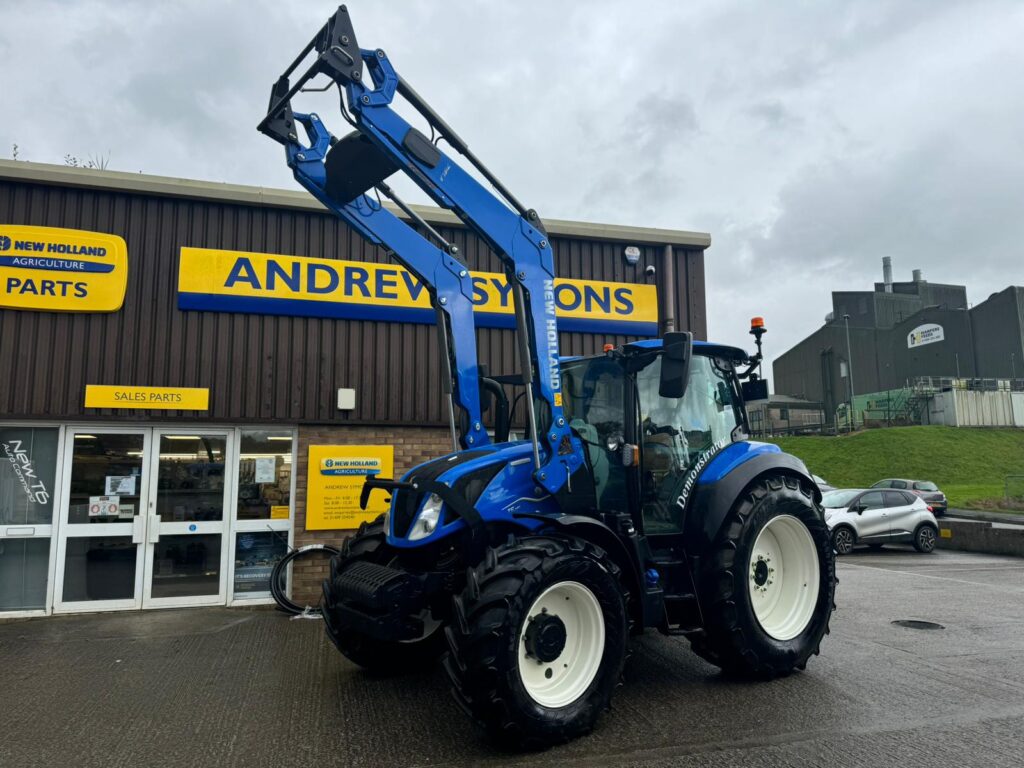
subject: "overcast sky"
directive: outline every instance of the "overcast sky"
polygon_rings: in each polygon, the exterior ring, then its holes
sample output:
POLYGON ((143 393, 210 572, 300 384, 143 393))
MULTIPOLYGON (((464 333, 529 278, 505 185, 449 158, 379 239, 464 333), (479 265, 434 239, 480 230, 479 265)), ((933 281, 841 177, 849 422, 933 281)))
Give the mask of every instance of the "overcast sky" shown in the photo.
MULTIPOLYGON (((729 2, 722 0, 675 2, 418 2, 353 0, 349 5, 362 47, 384 47, 397 67, 523 201, 547 217, 711 232, 713 243, 706 255, 710 337, 747 346, 748 319, 754 313, 766 317, 768 357, 776 356, 819 326, 830 307, 830 290, 869 288, 881 275, 881 256, 892 255, 897 280, 919 267, 930 281, 966 284, 973 303, 1010 284, 1024 285, 1024 2, 729 2)), ((0 123, 0 157, 18 143, 20 159, 60 163, 64 154, 108 156, 110 169, 296 189, 277 146, 254 130, 267 102, 269 85, 337 6, 329 2, 98 2, 0 2, 0 89, 5 117, 0 123)), ((327 118, 334 102, 319 101, 315 109, 327 118)))

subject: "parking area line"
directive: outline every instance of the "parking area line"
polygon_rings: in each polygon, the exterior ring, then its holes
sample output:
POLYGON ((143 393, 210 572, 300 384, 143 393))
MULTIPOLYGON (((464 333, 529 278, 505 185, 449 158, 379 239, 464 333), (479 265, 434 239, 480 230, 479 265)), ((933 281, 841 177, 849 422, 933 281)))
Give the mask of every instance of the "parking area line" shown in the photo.
MULTIPOLYGON (((890 568, 842 562, 838 564, 838 567, 849 567, 880 571, 919 578, 939 580, 970 585, 990 587, 994 589, 1016 593, 1024 592, 1024 587, 1009 587, 1004 585, 950 578, 942 576, 920 573, 914 571, 896 570, 890 568)), ((1016 568, 1011 567, 1006 570, 1016 570, 1016 568)))

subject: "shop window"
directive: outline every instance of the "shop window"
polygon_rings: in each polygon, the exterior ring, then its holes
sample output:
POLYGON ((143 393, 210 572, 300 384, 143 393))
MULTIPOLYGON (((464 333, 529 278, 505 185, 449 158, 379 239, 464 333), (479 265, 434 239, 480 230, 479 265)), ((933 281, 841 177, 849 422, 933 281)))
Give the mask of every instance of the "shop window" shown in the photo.
POLYGON ((289 432, 266 430, 245 430, 241 431, 237 520, 252 520, 289 519, 291 498, 292 448, 293 434, 289 432))
POLYGON ((292 516, 291 497, 294 433, 284 429, 240 430, 236 517, 233 523, 232 557, 234 566, 231 587, 232 600, 265 600, 269 598, 269 580, 273 567, 288 551, 292 516))
POLYGON ((0 428, 0 611, 38 610, 46 608, 46 600, 59 432, 58 428, 43 428, 4 426, 0 428))
POLYGON ((264 532, 242 532, 236 534, 234 578, 234 594, 236 598, 263 596, 269 593, 269 581, 273 567, 288 552, 287 532, 268 531, 264 532))

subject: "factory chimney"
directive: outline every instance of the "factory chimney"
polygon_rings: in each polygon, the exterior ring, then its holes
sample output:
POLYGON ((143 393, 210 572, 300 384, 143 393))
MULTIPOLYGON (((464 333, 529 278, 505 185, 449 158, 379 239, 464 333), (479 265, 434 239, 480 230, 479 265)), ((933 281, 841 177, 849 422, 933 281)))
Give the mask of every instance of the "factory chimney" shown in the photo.
POLYGON ((892 264, 891 257, 887 256, 882 258, 883 270, 884 293, 893 293, 892 264))
POLYGON ((914 283, 918 283, 923 282, 922 273, 922 269, 914 269, 912 272, 912 278, 914 283))

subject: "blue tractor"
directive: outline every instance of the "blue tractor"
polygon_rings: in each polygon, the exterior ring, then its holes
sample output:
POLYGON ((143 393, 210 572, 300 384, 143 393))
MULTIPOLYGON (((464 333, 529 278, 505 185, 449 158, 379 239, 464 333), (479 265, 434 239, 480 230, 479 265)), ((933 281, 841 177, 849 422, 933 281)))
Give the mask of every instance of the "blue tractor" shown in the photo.
POLYGON ((828 631, 836 583, 834 560, 816 486, 803 463, 773 446, 749 440, 743 392, 759 366, 763 323, 752 326, 758 354, 673 333, 584 357, 562 358, 555 315, 553 252, 540 216, 520 203, 394 68, 384 50, 359 48, 347 9, 342 5, 275 84, 260 130, 283 145, 296 181, 373 243, 382 246, 424 284, 435 308, 454 450, 395 479, 367 478, 362 495, 389 493, 391 510, 347 539, 324 584, 323 612, 328 636, 346 657, 366 669, 387 673, 419 668, 443 656, 455 697, 470 717, 496 738, 520 747, 543 747, 591 731, 622 677, 629 637, 648 628, 687 638, 697 654, 731 674, 770 679, 804 667, 828 631), (398 197, 385 180, 398 171, 406 174, 440 206, 452 211, 485 239, 502 263, 514 297, 519 373, 490 378, 477 362, 470 275, 457 250, 398 197), (350 132, 337 139, 315 114, 293 112, 291 101, 315 79, 337 89, 350 132), (525 438, 509 440, 516 401, 524 403, 525 438), (430 137, 394 111, 398 98, 422 118, 430 137), (453 160, 459 154, 491 188, 453 160), (380 202, 390 197, 404 218, 380 202), (492 412, 493 430, 485 429, 486 411, 492 412))

